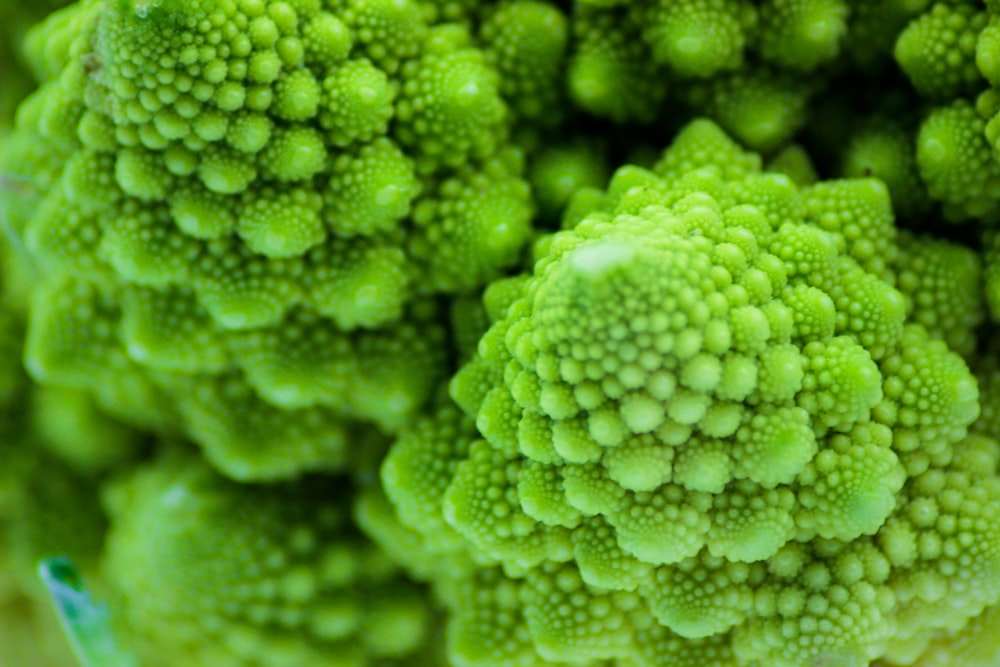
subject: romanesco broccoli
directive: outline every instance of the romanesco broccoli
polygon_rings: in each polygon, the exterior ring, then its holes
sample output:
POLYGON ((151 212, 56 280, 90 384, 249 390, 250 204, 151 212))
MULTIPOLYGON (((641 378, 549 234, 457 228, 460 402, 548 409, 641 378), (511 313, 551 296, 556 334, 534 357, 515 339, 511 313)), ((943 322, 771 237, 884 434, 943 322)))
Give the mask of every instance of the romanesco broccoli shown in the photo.
POLYGON ((1000 657, 1000 231, 1000 0, 83 0, 0 3, 0 634, 0 666, 74 667, 71 642, 82 667, 560 667, 993 667, 1000 657), (59 643, 58 612, 71 641, 59 643))
POLYGON ((519 128, 549 124, 566 29, 563 13, 544 2, 518 2, 475 13, 476 25, 451 24, 417 0, 354 0, 332 3, 267 0, 109 3, 86 0, 54 15, 30 34, 25 51, 46 80, 21 109, 3 160, 6 172, 25 183, 31 194, 8 193, 7 216, 45 275, 28 330, 27 365, 38 380, 94 391, 108 409, 132 423, 193 438, 230 475, 245 479, 288 477, 306 470, 338 468, 354 421, 369 421, 391 432, 406 423, 429 394, 447 356, 433 298, 440 293, 468 293, 515 262, 528 237, 533 206, 522 173, 523 151, 507 143, 516 119, 519 128))
POLYGON ((495 587, 495 597, 447 596, 453 611, 451 657, 459 665, 514 665, 533 651, 552 662, 617 660, 633 664, 861 664, 903 650, 936 628, 956 629, 998 599, 1000 483, 974 452, 995 448, 995 441, 966 435, 979 410, 977 383, 962 359, 906 314, 922 313, 938 339, 974 328, 982 308, 956 299, 976 290, 977 262, 928 251, 949 275, 969 270, 970 280, 943 279, 920 262, 921 242, 908 236, 898 246, 885 187, 873 180, 827 181, 798 189, 784 174, 763 174, 756 155, 744 152, 707 121, 688 125, 652 171, 621 167, 585 218, 550 238, 531 275, 491 308, 493 323, 451 384, 451 395, 465 414, 447 406, 394 445, 383 467, 383 480, 403 522, 421 535, 430 554, 470 550, 488 568, 436 574, 457 587, 495 587), (898 266, 899 281, 907 297, 892 287, 898 266), (515 603, 500 588, 518 590, 515 603), (667 641, 669 660, 656 647, 667 641))

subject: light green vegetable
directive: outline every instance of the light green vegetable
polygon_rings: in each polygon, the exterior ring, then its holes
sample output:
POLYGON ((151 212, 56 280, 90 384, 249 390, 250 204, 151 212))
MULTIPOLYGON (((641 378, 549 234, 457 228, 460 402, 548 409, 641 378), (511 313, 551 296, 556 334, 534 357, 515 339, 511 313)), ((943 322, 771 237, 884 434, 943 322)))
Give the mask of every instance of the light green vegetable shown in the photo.
MULTIPOLYGON (((104 407, 130 423, 195 439, 216 465, 240 479, 268 479, 342 467, 353 422, 373 422, 390 432, 408 423, 429 395, 447 357, 434 297, 473 291, 516 262, 529 236, 533 205, 522 173, 523 152, 508 140, 516 120, 519 130, 551 124, 567 23, 558 8, 538 2, 507 3, 468 26, 443 21, 429 4, 408 0, 350 0, 323 7, 320 2, 105 2, 86 0, 50 17, 27 38, 26 53, 44 77, 39 90, 22 105, 0 163, 24 187, 4 194, 4 215, 36 262, 41 279, 28 333, 27 366, 39 381, 95 392, 104 407)), ((465 15, 456 4, 443 9, 450 19, 465 15)))
POLYGON ((1000 95, 1000 0, 78 0, 26 29, 47 6, 0 0, 0 586, 0 665, 116 667, 985 667, 996 660, 1000 598, 1000 419, 996 324, 1000 311, 1000 95))
POLYGON ((103 566, 118 614, 117 626, 138 653, 142 665, 314 665, 320 663, 347 667, 407 665, 422 651, 428 664, 433 664, 434 646, 429 644, 434 614, 422 590, 404 580, 390 560, 351 528, 343 501, 351 491, 349 479, 315 478, 273 486, 243 485, 225 479, 191 454, 173 452, 110 486, 108 493, 111 523, 103 566))
MULTIPOLYGON (((761 173, 758 156, 743 151, 710 122, 696 121, 683 130, 652 171, 622 166, 583 220, 552 236, 529 278, 511 284, 515 295, 486 305, 494 323, 451 383, 451 395, 467 417, 447 405, 396 442, 383 467, 382 478, 402 521, 421 536, 427 554, 464 553, 503 567, 436 571, 434 575, 452 609, 450 656, 457 665, 515 665, 534 652, 551 662, 744 665, 865 664, 917 644, 938 629, 955 630, 1000 598, 997 464, 973 463, 996 441, 966 436, 979 411, 977 383, 962 359, 906 315, 923 312, 939 338, 973 327, 948 323, 981 311, 959 299, 977 291, 973 259, 971 281, 947 279, 920 263, 920 242, 909 237, 898 247, 885 186, 874 180, 827 181, 800 188, 783 175, 761 173), (905 296, 891 286, 897 266, 920 275, 899 275, 905 296), (935 298, 936 284, 951 292, 935 298)), ((419 573, 427 556, 405 554, 419 573)), ((940 271, 965 271, 944 259, 940 271)))

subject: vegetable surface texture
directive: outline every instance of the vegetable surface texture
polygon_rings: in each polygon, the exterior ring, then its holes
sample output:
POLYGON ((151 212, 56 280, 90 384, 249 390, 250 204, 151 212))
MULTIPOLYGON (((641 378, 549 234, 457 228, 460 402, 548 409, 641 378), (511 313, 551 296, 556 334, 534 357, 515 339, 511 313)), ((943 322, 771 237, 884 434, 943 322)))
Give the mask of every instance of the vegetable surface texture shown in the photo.
POLYGON ((1000 2, 996 0, 128 0, 0 0, 0 667, 1000 667, 1000 2))

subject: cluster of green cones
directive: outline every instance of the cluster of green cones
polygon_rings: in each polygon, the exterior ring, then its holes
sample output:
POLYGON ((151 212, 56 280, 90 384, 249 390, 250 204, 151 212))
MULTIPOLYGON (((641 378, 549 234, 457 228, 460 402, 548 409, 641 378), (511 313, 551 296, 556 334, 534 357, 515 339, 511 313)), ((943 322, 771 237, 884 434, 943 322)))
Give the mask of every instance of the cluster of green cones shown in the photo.
POLYGON ((997 0, 88 0, 47 5, 0 0, 0 536, 0 667, 1000 667, 1000 16, 997 0))

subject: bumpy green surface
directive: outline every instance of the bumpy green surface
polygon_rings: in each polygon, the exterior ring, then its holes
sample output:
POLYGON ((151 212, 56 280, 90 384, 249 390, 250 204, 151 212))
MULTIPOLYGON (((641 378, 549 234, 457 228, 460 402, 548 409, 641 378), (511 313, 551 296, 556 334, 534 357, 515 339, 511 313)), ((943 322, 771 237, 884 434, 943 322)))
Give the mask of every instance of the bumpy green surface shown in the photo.
POLYGON ((966 435, 979 410, 977 383, 962 358, 907 315, 913 301, 929 301, 928 323, 937 338, 961 334, 979 307, 962 300, 975 288, 945 277, 960 267, 921 268, 922 242, 908 237, 898 244, 885 186, 874 180, 824 181, 801 189, 782 173, 762 173, 758 156, 743 151, 710 122, 696 121, 683 130, 652 171, 630 166, 618 170, 603 194, 578 194, 589 202, 589 215, 545 242, 532 274, 487 292, 486 309, 494 323, 450 386, 459 409, 447 404, 396 442, 381 475, 401 519, 423 539, 423 549, 400 551, 418 570, 453 553, 470 553, 484 564, 435 574, 453 611, 449 654, 457 665, 517 665, 537 654, 545 661, 632 665, 861 665, 906 651, 940 627, 953 630, 1000 598, 1000 488, 991 465, 976 462, 995 442, 966 435), (903 261, 921 277, 899 274, 903 294, 891 286, 903 261))
POLYGON ((987 123, 995 106, 996 96, 988 90, 974 102, 966 99, 959 99, 946 106, 935 108, 921 124, 917 138, 917 159, 919 170, 931 197, 942 203, 945 216, 957 220, 972 218, 994 219, 1000 209, 1000 165, 995 158, 987 132, 987 123))
POLYGON ((893 265, 897 276, 896 287, 906 296, 908 318, 924 326, 932 337, 944 340, 951 349, 967 357, 977 350, 977 329, 985 319, 986 310, 982 293, 982 261, 975 251, 960 244, 927 236, 916 236, 908 232, 899 235, 899 253, 893 265))
POLYGON ((218 467, 240 479, 289 477, 304 470, 340 468, 350 447, 350 425, 360 419, 392 432, 408 422, 426 399, 448 356, 433 297, 472 291, 516 262, 529 234, 533 205, 522 172, 524 156, 510 141, 511 132, 546 126, 557 119, 558 78, 567 37, 566 17, 553 5, 526 0, 504 4, 434 3, 411 0, 354 0, 286 2, 280 0, 114 1, 85 0, 47 19, 28 37, 27 53, 46 80, 19 109, 17 128, 0 152, 0 169, 18 188, 3 188, 3 214, 29 249, 43 275, 29 329, 27 364, 38 381, 93 391, 106 408, 136 424, 194 438, 218 467))
POLYGON ((888 109, 858 118, 842 154, 839 175, 850 178, 875 177, 883 181, 889 190, 894 212, 901 223, 925 214, 932 203, 918 169, 914 138, 920 118, 901 101, 888 109))
POLYGON ((928 11, 909 23, 896 42, 894 56, 920 95, 940 99, 950 99, 965 93, 975 92, 982 87, 981 75, 976 66, 976 53, 979 34, 987 24, 989 17, 981 2, 935 2, 928 11))
POLYGON ((999 133, 997 86, 1000 82, 1000 10, 995 3, 976 0, 959 0, 954 2, 934 1, 899 32, 894 51, 895 60, 920 97, 932 106, 925 114, 915 141, 918 168, 930 197, 942 204, 945 217, 954 220, 977 219, 992 223, 1000 210, 1000 164, 996 150, 999 133))
POLYGON ((865 71, 887 56, 898 31, 923 8, 921 3, 873 3, 850 0, 587 0, 576 4, 570 18, 574 34, 568 76, 571 100, 586 112, 618 122, 652 123, 671 116, 679 99, 698 115, 709 115, 748 146, 769 152, 786 142, 806 123, 808 102, 831 72, 860 65, 865 71))
POLYGON ((978 667, 997 664, 1000 659, 1000 651, 996 639, 996 631, 1000 624, 1000 607, 994 606, 987 609, 960 630, 943 634, 932 642, 916 661, 909 663, 915 667, 978 667))
POLYGON ((103 566, 110 584, 122 638, 138 653, 143 665, 303 666, 319 664, 352 667, 434 664, 432 609, 422 590, 407 582, 386 555, 354 531, 346 514, 349 480, 309 478, 298 482, 271 486, 242 485, 224 479, 191 454, 175 452, 117 482, 108 493, 111 525, 103 566))
POLYGON ((72 555, 111 610, 118 637, 150 667, 441 667, 983 667, 996 663, 1000 616, 1000 355, 992 328, 1000 316, 1000 1, 962 0, 82 0, 35 29, 15 55, 29 15, 26 1, 0 0, 0 266, 5 293, 0 308, 0 665, 70 666, 33 570, 38 557, 72 555), (690 125, 659 161, 652 151, 694 114, 710 116, 756 156, 704 120, 690 125), (42 81, 11 127, 12 104, 31 88, 26 66, 42 81), (95 411, 93 399, 108 412, 158 434, 149 439, 95 411), (28 307, 27 369, 47 386, 29 388, 20 360, 28 307), (377 476, 387 434, 397 441, 377 476), (432 583, 433 597, 403 574, 432 583))

